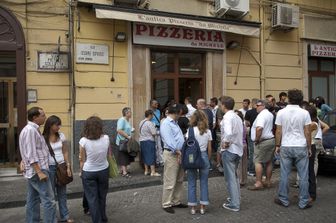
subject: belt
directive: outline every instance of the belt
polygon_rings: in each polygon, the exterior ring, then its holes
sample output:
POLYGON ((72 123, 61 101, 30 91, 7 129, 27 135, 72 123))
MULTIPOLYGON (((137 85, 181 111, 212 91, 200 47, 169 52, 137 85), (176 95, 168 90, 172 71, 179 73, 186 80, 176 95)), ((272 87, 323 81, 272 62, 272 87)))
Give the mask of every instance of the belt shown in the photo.
POLYGON ((260 140, 259 143, 264 141, 268 141, 269 140, 274 139, 274 137, 266 139, 264 139, 260 140))
POLYGON ((170 152, 172 152, 174 151, 168 148, 164 148, 164 150, 166 150, 170 152))

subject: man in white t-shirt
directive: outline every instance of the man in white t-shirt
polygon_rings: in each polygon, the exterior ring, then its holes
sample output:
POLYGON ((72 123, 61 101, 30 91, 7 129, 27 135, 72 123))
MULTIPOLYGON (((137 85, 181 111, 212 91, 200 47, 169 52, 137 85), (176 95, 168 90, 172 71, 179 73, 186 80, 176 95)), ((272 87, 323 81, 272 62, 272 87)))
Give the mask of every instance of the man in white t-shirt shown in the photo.
POLYGON ((239 162, 243 154, 243 124, 242 120, 238 115, 234 113, 233 109, 235 103, 233 97, 223 96, 221 99, 221 108, 225 114, 221 123, 221 152, 222 160, 224 171, 224 176, 227 184, 227 188, 229 193, 229 198, 228 202, 223 204, 223 208, 236 212, 240 210, 240 188, 239 179, 237 175, 237 170, 239 162))
POLYGON ((184 101, 184 102, 188 109, 188 114, 187 112, 186 116, 189 120, 194 111, 196 111, 196 108, 193 107, 191 103, 192 103, 192 101, 191 97, 186 97, 184 101))
POLYGON ((244 117, 245 117, 246 112, 250 109, 250 100, 248 99, 244 99, 242 103, 242 106, 244 106, 240 109, 238 110, 241 111, 244 117))
POLYGON ((309 112, 299 107, 299 106, 303 100, 303 95, 301 90, 296 89, 288 90, 289 105, 278 112, 275 123, 277 127, 276 132, 276 153, 280 155, 280 170, 281 172, 279 185, 278 196, 274 201, 276 204, 287 207, 289 206, 288 191, 288 178, 291 171, 293 162, 294 162, 300 179, 299 186, 300 190, 299 195, 299 206, 302 210, 312 206, 309 201, 308 182, 308 158, 311 154, 311 134, 309 129, 311 121, 309 112))
POLYGON ((256 181, 254 185, 247 188, 250 190, 257 190, 261 189, 265 186, 270 187, 271 186, 272 166, 272 160, 274 155, 275 143, 274 135, 272 131, 273 127, 273 122, 274 118, 273 114, 269 112, 266 108, 267 102, 264 100, 258 100, 256 105, 256 109, 258 113, 258 115, 253 124, 251 130, 251 138, 254 143, 254 160, 256 176, 256 181), (265 164, 266 170, 266 181, 264 185, 262 182, 263 164, 265 164))

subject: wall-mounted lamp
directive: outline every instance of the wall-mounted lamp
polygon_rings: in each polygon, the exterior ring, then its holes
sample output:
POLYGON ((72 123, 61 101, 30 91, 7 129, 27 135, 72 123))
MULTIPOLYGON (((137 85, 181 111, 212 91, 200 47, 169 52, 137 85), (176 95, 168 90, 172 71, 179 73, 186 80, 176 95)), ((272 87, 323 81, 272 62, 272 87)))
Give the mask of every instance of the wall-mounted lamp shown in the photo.
POLYGON ((127 37, 125 32, 118 32, 115 36, 115 41, 120 42, 122 42, 126 41, 127 37))

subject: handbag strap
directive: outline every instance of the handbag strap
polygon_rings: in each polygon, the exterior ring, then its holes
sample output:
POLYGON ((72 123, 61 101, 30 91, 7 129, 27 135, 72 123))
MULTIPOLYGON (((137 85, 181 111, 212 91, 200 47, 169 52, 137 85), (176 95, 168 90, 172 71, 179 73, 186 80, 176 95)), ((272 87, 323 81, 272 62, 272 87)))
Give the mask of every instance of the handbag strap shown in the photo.
POLYGON ((57 167, 58 163, 56 160, 55 155, 55 154, 51 146, 49 141, 44 138, 47 145, 49 149, 50 154, 53 158, 57 167))
POLYGON ((145 120, 140 127, 139 132, 140 134, 141 132, 141 130, 143 126, 147 121, 148 120, 145 120))

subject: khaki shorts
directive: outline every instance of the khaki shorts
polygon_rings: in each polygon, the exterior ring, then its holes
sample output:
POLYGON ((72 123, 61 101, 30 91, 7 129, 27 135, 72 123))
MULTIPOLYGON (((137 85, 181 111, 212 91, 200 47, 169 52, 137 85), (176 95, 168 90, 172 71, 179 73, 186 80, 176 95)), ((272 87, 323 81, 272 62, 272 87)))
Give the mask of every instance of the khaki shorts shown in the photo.
POLYGON ((275 149, 275 139, 273 138, 271 139, 265 140, 259 143, 254 145, 254 163, 265 163, 273 160, 275 149))

